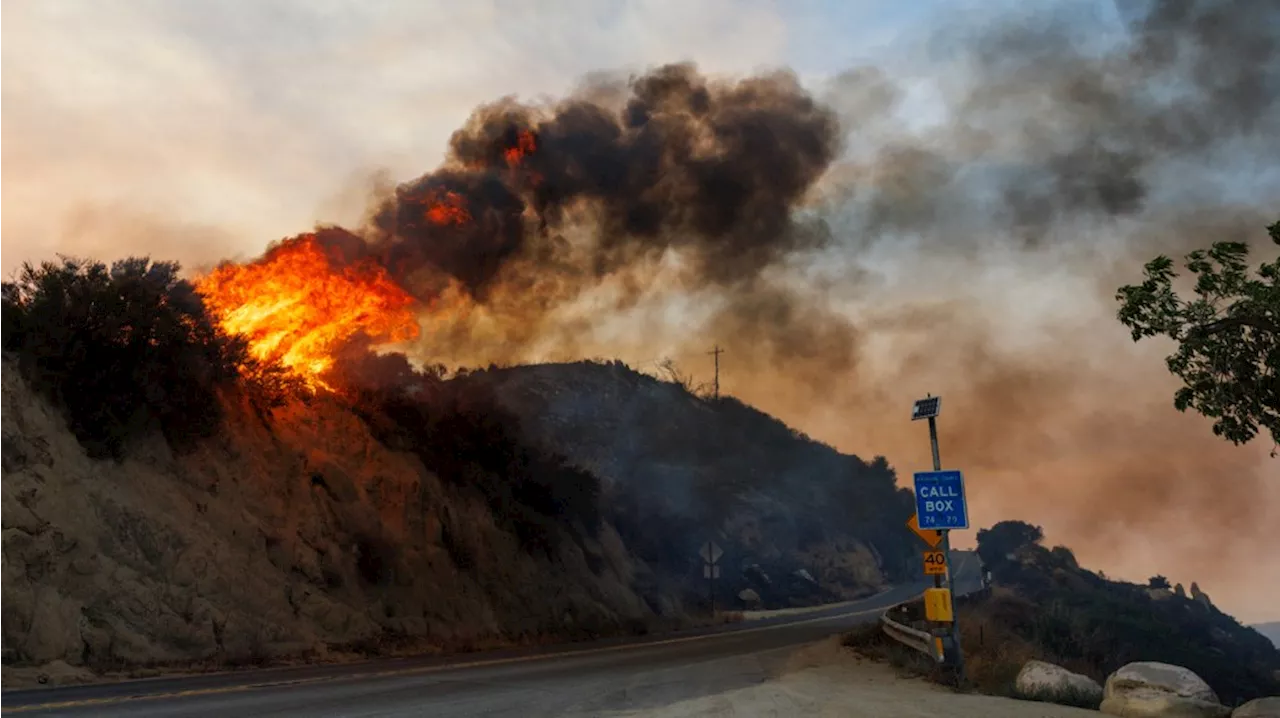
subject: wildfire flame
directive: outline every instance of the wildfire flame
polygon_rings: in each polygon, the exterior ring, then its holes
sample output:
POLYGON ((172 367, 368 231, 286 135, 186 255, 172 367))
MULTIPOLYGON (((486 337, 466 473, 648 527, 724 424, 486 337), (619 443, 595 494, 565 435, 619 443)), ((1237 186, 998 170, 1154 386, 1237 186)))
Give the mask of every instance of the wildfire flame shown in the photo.
POLYGON ((532 132, 525 130, 520 130, 517 135, 517 146, 508 148, 504 152, 504 156, 508 165, 512 167, 518 166, 526 156, 536 151, 537 146, 535 137, 532 132))
POLYGON ((465 197, 451 191, 447 191, 434 194, 428 201, 425 216, 427 220, 434 224, 442 226, 451 224, 461 226, 471 221, 472 217, 466 205, 465 197))
POLYGON ((332 261, 312 233, 285 241, 271 248, 262 258, 248 264, 224 264, 196 282, 196 288, 224 331, 247 338, 251 355, 263 361, 276 361, 302 378, 312 389, 331 388, 322 378, 333 367, 335 351, 360 331, 376 343, 408 341, 419 334, 413 298, 389 277, 385 270, 372 262, 342 264, 332 261))

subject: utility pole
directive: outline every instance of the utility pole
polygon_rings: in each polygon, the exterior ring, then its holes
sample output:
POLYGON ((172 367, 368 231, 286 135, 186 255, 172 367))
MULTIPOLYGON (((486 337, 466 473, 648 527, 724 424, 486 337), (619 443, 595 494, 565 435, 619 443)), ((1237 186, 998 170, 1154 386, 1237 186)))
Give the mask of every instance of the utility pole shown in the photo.
POLYGON ((715 369, 714 373, 713 394, 715 398, 718 398, 719 392, 719 355, 724 352, 717 344, 711 352, 708 352, 708 354, 714 355, 715 369))
MULTIPOLYGON (((959 683, 964 684, 964 663, 958 624, 958 615, 955 609, 955 587, 951 571, 952 560, 950 550, 949 529, 942 529, 942 549, 946 557, 945 570, 946 586, 949 590, 951 605, 952 620, 949 626, 952 644, 954 649, 959 683)), ((940 459, 939 446, 936 421, 936 411, 927 417, 928 423, 931 447, 933 468, 935 472, 942 470, 940 459)), ((940 583, 940 577, 935 576, 935 587, 940 583)), ((930 393, 928 397, 933 398, 930 393)))

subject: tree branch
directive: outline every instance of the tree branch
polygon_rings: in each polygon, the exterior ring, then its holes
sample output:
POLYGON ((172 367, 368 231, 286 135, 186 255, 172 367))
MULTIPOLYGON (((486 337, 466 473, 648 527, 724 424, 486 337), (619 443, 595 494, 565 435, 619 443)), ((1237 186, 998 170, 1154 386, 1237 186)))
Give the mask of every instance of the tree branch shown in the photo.
POLYGON ((1221 319, 1193 328, 1188 332, 1188 336, 1194 336, 1201 338, 1214 335, 1225 330, 1243 326, 1271 334, 1280 334, 1280 324, 1263 317, 1235 316, 1221 319))

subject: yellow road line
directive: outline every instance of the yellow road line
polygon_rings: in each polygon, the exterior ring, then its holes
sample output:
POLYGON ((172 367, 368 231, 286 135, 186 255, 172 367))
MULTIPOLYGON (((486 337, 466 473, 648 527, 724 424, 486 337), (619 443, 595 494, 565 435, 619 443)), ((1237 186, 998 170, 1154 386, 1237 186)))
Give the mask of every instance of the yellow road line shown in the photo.
POLYGON ((841 619, 881 612, 883 607, 787 622, 775 625, 754 627, 731 631, 596 648, 581 649, 554 653, 479 660, 441 665, 388 670, 350 673, 282 681, 250 683, 213 688, 130 695, 26 705, 14 708, 0 708, 0 713, 18 713, 91 706, 99 706, 144 700, 151 700, 233 693, 256 689, 290 687, 343 680, 377 678, 436 673, 471 668, 485 667, 567 657, 575 657, 659 646, 680 644, 720 637, 732 637, 758 632, 841 619))

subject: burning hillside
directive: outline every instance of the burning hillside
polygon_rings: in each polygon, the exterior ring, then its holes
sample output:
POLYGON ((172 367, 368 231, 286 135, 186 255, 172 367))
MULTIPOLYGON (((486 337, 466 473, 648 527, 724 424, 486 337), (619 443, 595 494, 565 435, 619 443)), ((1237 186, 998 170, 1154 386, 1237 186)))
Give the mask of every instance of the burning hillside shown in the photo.
MULTIPOLYGON (((688 286, 711 285, 745 296, 765 271, 799 250, 821 246, 827 235, 793 220, 793 211, 836 156, 838 127, 834 113, 816 102, 790 74, 780 73, 733 82, 708 80, 688 65, 670 65, 629 82, 626 96, 590 97, 588 92, 549 106, 525 106, 508 100, 480 108, 451 140, 449 159, 440 169, 405 184, 372 208, 370 224, 354 231, 331 227, 282 242, 246 265, 223 264, 198 284, 224 329, 248 337, 255 357, 279 361, 318 387, 341 343, 360 332, 375 343, 404 342, 418 335, 413 312, 447 295, 501 314, 496 342, 518 341, 525 329, 597 285, 622 278, 631 294, 646 292, 644 279, 659 265, 676 257, 688 286)), ((748 301, 788 304, 789 294, 774 288, 748 301)))
POLYGON ((312 233, 278 243, 256 261, 246 264, 224 264, 197 282, 197 288, 208 307, 226 332, 247 338, 252 357, 270 363, 278 363, 304 379, 312 388, 327 386, 322 376, 333 367, 335 352, 346 342, 360 334, 377 343, 408 341, 420 332, 413 310, 414 299, 390 279, 384 269, 366 260, 346 263, 320 245, 312 233))

